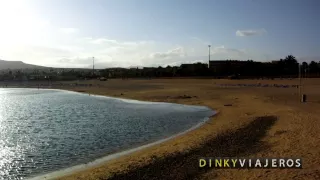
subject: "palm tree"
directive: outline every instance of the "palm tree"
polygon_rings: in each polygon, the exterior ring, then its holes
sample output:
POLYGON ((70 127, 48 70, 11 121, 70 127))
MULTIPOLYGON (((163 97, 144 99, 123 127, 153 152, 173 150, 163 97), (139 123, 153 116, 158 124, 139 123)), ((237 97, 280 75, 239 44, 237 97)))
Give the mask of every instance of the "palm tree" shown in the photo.
POLYGON ((297 64, 298 63, 296 59, 293 55, 289 55, 283 60, 287 63, 286 64, 294 65, 292 64, 297 64))

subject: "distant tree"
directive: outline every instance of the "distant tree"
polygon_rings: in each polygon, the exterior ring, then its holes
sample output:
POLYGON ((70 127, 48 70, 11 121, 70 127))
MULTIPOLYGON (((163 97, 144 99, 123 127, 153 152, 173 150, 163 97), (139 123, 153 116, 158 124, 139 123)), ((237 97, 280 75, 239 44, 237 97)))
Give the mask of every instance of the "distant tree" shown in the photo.
POLYGON ((308 63, 307 62, 303 62, 302 64, 302 68, 303 70, 308 68, 308 63))
POLYGON ((318 65, 315 61, 311 61, 309 65, 310 73, 318 73, 318 69, 319 69, 318 65))
POLYGON ((281 66, 282 66, 281 69, 283 69, 283 72, 279 72, 283 75, 290 75, 290 76, 298 73, 298 62, 296 58, 292 55, 289 55, 282 61, 281 66))
POLYGON ((296 59, 293 55, 288 55, 284 60, 286 64, 291 64, 289 65, 296 64, 298 63, 296 59))

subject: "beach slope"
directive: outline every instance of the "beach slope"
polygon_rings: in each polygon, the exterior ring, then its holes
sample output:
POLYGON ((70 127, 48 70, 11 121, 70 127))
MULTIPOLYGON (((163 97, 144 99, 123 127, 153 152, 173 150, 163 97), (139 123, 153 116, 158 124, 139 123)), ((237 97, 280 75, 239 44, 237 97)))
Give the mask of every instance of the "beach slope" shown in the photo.
POLYGON ((94 85, 89 87, 67 86, 62 88, 86 93, 140 100, 168 102, 207 106, 217 111, 217 115, 213 117, 204 125, 197 129, 163 143, 145 149, 107 162, 97 167, 92 167, 59 179, 197 179, 320 179, 320 140, 319 136, 320 128, 319 122, 320 112, 320 79, 310 79, 305 81, 303 90, 308 96, 309 102, 301 104, 299 100, 297 88, 259 87, 221 86, 219 84, 255 84, 259 83, 266 84, 283 84, 292 85, 297 84, 299 80, 222 80, 200 79, 154 79, 150 80, 110 80, 105 82, 97 81, 85 81, 80 83, 89 83, 94 85), (216 157, 298 157, 303 159, 303 170, 285 169, 242 170, 214 169, 199 169, 198 158, 203 156, 216 157))

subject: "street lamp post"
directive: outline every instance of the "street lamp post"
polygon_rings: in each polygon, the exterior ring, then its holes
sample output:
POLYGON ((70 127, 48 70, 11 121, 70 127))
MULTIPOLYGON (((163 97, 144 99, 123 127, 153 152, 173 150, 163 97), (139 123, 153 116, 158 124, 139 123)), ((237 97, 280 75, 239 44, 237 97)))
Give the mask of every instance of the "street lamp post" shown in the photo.
POLYGON ((209 60, 208 65, 208 69, 210 66, 210 49, 211 45, 208 45, 208 49, 209 51, 208 56, 209 60))
POLYGON ((92 67, 92 73, 94 77, 94 57, 92 57, 93 62, 92 67))
MULTIPOLYGON (((301 67, 299 62, 299 98, 301 98, 300 101, 301 102, 303 103, 306 102, 306 94, 303 93, 302 84, 303 72, 300 72, 304 69, 300 69, 304 66, 301 65, 301 67)), ((306 69, 305 71, 305 79, 306 77, 306 69)))
POLYGON ((298 74, 299 72, 298 76, 299 80, 299 101, 302 101, 300 100, 301 96, 302 86, 301 88, 302 84, 301 79, 301 68, 300 63, 298 63, 298 67, 299 69, 298 74))

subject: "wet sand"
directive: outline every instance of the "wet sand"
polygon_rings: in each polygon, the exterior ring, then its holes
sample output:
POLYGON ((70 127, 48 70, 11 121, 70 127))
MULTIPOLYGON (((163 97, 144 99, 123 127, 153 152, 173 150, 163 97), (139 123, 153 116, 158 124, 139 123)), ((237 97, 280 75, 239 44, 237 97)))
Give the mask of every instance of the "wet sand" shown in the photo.
POLYGON ((111 80, 103 82, 99 81, 84 81, 80 83, 92 83, 93 87, 57 87, 64 89, 93 94, 105 95, 138 100, 155 101, 208 106, 219 113, 213 117, 206 124, 197 129, 163 143, 148 148, 110 161, 97 167, 90 168, 59 179, 198 179, 320 179, 320 79, 308 79, 304 81, 303 93, 307 94, 308 103, 299 103, 298 88, 254 87, 222 87, 218 84, 260 83, 271 84, 286 84, 291 85, 299 83, 297 79, 289 80, 222 80, 200 79, 152 79, 150 80, 111 80), (236 157, 299 157, 303 159, 303 170, 285 169, 243 170, 213 169, 198 169, 198 158, 203 156, 236 157))

